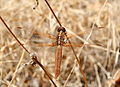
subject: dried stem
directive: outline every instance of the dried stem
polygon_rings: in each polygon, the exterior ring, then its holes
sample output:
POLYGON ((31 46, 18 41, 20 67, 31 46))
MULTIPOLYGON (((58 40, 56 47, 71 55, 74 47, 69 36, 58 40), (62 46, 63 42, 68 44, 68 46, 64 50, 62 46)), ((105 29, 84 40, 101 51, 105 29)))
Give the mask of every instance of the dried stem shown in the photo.
MULTIPOLYGON (((38 61, 36 56, 31 56, 31 57, 33 61, 33 63, 35 63, 39 65, 43 70, 48 77, 55 87, 57 87, 55 83, 50 76, 50 74, 48 74, 48 73, 45 69, 43 65, 38 61)), ((23 44, 20 42, 16 36, 11 30, 5 22, 1 16, 0 17, 1 21, 3 22, 6 27, 12 35, 17 41, 23 49, 25 49, 26 52, 30 54, 28 55, 31 55, 31 52, 28 51, 27 48, 25 48, 23 44)))

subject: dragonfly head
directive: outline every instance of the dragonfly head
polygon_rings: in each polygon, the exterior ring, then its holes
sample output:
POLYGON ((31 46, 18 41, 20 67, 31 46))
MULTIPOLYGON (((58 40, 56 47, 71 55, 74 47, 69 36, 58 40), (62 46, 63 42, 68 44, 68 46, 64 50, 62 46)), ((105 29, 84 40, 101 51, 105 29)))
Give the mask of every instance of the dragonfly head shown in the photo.
POLYGON ((66 29, 65 28, 60 26, 61 27, 58 27, 57 31, 60 32, 60 31, 65 32, 66 32, 66 29))

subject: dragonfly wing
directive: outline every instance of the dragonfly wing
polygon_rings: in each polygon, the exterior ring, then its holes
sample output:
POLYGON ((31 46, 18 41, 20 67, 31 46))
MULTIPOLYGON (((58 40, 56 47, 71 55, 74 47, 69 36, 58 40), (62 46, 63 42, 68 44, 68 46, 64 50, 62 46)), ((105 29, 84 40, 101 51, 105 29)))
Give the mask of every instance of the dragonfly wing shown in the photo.
POLYGON ((82 44, 84 43, 78 44, 73 44, 75 43, 69 44, 70 43, 62 45, 65 47, 71 47, 71 45, 74 47, 78 47, 87 46, 91 46, 96 44, 82 44))
POLYGON ((57 38, 53 35, 48 33, 38 32, 34 32, 33 35, 34 38, 35 36, 42 37, 47 37, 47 38, 55 40, 57 38))
POLYGON ((46 43, 48 44, 43 43, 41 44, 37 44, 38 47, 52 47, 56 46, 56 43, 46 43))

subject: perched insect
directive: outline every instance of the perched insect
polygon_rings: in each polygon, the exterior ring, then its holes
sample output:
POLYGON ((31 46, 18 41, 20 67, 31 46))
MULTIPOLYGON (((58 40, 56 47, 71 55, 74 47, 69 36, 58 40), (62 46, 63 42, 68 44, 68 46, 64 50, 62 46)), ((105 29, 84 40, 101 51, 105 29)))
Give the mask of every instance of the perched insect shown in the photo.
MULTIPOLYGON (((70 42, 69 44, 68 41, 66 37, 66 31, 64 27, 59 27, 57 28, 57 32, 58 32, 56 37, 52 35, 45 34, 41 32, 34 32, 32 37, 31 38, 35 36, 33 35, 37 36, 35 35, 45 36, 51 39, 57 40, 55 42, 46 44, 44 43, 39 43, 39 42, 35 44, 39 47, 43 47, 46 46, 44 47, 48 46, 52 47, 56 46, 55 61, 55 78, 57 78, 58 77, 60 73, 60 69, 62 58, 62 48, 65 47, 70 47, 71 46, 70 42)), ((82 44, 73 44, 71 45, 75 47, 80 47, 84 45, 82 44)), ((33 43, 35 41, 36 43, 36 40, 33 40, 33 43)), ((89 44, 84 44, 87 45, 91 45, 89 44)), ((73 36, 69 36, 69 38, 71 37, 73 36)), ((79 34, 81 34, 80 32, 79 34)))
MULTIPOLYGON (((45 1, 53 14, 57 21, 59 25, 59 27, 57 29, 58 35, 57 33, 56 42, 51 44, 50 46, 57 46, 56 50, 55 65, 55 78, 57 78, 58 77, 60 73, 60 69, 62 57, 62 46, 66 46, 71 47, 72 50, 78 63, 80 67, 80 70, 83 75, 83 76, 85 83, 86 87, 89 87, 87 85, 87 81, 83 71, 81 67, 80 61, 79 60, 71 43, 68 36, 67 35, 66 29, 64 28, 55 14, 51 7, 47 1, 48 0, 45 0, 45 1)), ((32 55, 31 58, 33 61, 33 65, 36 64, 37 64, 43 69, 45 73, 49 78, 54 85, 56 87, 56 85, 50 76, 50 75, 45 69, 43 65, 38 61, 36 56, 34 55, 32 55)), ((6 22, 5 24, 5 22, 1 16, 0 15, 0 19, 12 35, 17 41, 21 46, 24 50, 25 49, 26 52, 31 55, 32 53, 27 50, 25 46, 24 48, 24 44, 23 44, 19 41, 15 35, 8 26, 6 22)), ((39 1, 37 0, 36 0, 37 2, 39 1)), ((38 6, 38 3, 37 4, 38 6)))
MULTIPOLYGON (((55 37, 51 36, 54 38, 55 38, 56 41, 54 43, 50 44, 38 44, 38 46, 50 46, 54 47, 52 46, 58 46, 56 47, 55 60, 55 78, 57 78, 60 74, 60 69, 62 58, 62 48, 63 46, 68 47, 70 47, 73 52, 74 55, 76 60, 77 60, 78 64, 79 64, 80 72, 82 73, 85 84, 85 87, 88 87, 88 83, 87 82, 86 77, 82 69, 82 66, 81 66, 79 58, 78 58, 74 49, 73 46, 78 47, 80 47, 84 45, 82 44, 77 44, 79 45, 72 44, 69 38, 70 38, 67 34, 67 32, 65 28, 64 28, 59 20, 55 14, 53 10, 49 4, 47 0, 44 1, 47 3, 47 4, 49 8, 53 14, 59 25, 59 27, 57 29, 57 36, 55 37)), ((13 36, 21 46, 21 47, 25 49, 28 54, 31 55, 31 58, 33 63, 31 64, 35 65, 33 64, 38 64, 43 70, 47 76, 48 76, 50 80, 54 85, 56 87, 57 87, 57 86, 53 80, 52 79, 50 75, 41 63, 37 60, 37 56, 33 54, 32 56, 31 53, 32 55, 32 53, 28 51, 29 50, 24 47, 24 44, 21 43, 14 34, 5 22, 1 16, 0 17, 1 21, 3 22, 6 27, 13 36)), ((35 9, 39 4, 38 0, 36 0, 37 4, 34 8, 35 9)))
MULTIPOLYGON (((86 75, 85 77, 84 73, 82 69, 82 65, 81 67, 80 61, 76 54, 72 44, 71 41, 70 41, 65 28, 64 28, 59 20, 55 14, 53 10, 47 0, 44 0, 46 3, 48 7, 51 11, 59 25, 59 27, 57 29, 58 34, 57 34, 56 38, 56 42, 51 44, 48 44, 48 46, 57 46, 56 50, 55 61, 55 78, 57 78, 58 77, 60 73, 60 69, 62 57, 62 46, 66 46, 70 47, 73 52, 74 55, 78 63, 80 68, 80 72, 82 73, 84 79, 85 85, 87 87, 88 87, 87 80, 86 79, 86 75)), ((33 9, 35 9, 39 4, 38 0, 36 0, 37 4, 33 9)), ((79 47, 81 46, 83 45, 79 45, 79 47)))

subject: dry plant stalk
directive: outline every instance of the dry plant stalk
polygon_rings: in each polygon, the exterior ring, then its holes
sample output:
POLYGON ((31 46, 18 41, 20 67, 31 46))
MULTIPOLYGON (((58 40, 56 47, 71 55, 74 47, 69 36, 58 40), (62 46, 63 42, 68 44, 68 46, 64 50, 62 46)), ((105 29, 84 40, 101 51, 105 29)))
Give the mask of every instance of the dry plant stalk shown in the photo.
MULTIPOLYGON (((87 82, 86 77, 82 69, 82 64, 81 66, 80 61, 78 57, 77 56, 72 44, 67 35, 66 29, 64 28, 60 21, 57 17, 52 8, 48 2, 47 0, 44 0, 46 3, 48 7, 54 16, 59 25, 59 27, 57 29, 58 35, 57 33, 56 42, 51 44, 53 45, 51 46, 57 46, 56 51, 55 66, 55 78, 57 78, 58 77, 60 73, 60 69, 62 57, 62 47, 63 45, 64 47, 68 41, 68 43, 71 49, 72 50, 76 60, 77 60, 78 64, 79 64, 80 72, 82 73, 85 84, 85 87, 88 87, 88 83, 87 82), (66 39, 67 41, 66 43, 66 39)), ((36 0, 37 4, 34 8, 35 9, 39 4, 38 0, 36 0)))
MULTIPOLYGON (((119 0, 108 1, 108 4, 104 7, 106 8, 101 8, 102 10, 100 13, 99 17, 97 22, 95 21, 98 25, 104 25, 104 26, 106 30, 105 30, 98 32, 94 32, 93 35, 89 41, 93 43, 96 43, 95 40, 101 41, 99 42, 102 43, 102 46, 90 46, 90 50, 89 48, 85 49, 82 50, 82 54, 79 56, 82 58, 84 58, 84 63, 87 63, 81 68, 84 68, 86 72, 87 76, 88 84, 89 86, 92 85, 91 87, 96 87, 97 82, 95 78, 95 73, 92 68, 93 68, 91 65, 92 63, 90 59, 88 58, 92 58, 99 62, 101 62, 100 63, 106 71, 112 73, 112 67, 109 67, 115 64, 114 63, 114 59, 115 61, 114 54, 116 54, 116 48, 120 46, 118 45, 119 41, 119 25, 118 20, 119 22, 119 18, 118 16, 120 11, 117 8, 118 4, 120 3, 119 0), (108 47, 106 47, 106 43, 109 42, 108 47), (86 60, 86 55, 87 57, 88 60, 86 60), (91 73, 90 74, 90 75, 87 74, 91 73), (113 44, 112 42, 113 39, 113 44), (114 28, 113 26, 114 24, 114 28), (112 28, 112 32, 111 30, 112 28), (95 37, 94 35, 95 33, 95 37), (106 52, 107 50, 107 54, 106 52), (92 84, 91 82, 92 80, 92 84)), ((88 29, 90 24, 91 24, 96 16, 96 14, 98 10, 101 5, 103 6, 103 2, 105 2, 100 0, 94 1, 92 3, 92 0, 84 0, 86 1, 80 0, 70 1, 65 0, 59 1, 52 0, 50 3, 56 5, 53 7, 58 10, 53 10, 59 13, 59 17, 65 18, 63 17, 68 18, 67 20, 65 19, 62 20, 62 25, 66 25, 69 20, 70 22, 73 18, 72 23, 74 24, 69 23, 66 27, 74 30, 71 31, 77 32, 83 29, 88 29), (60 15, 63 11, 63 15, 61 17, 60 15), (67 2, 62 6, 61 5, 65 2, 67 2), (83 5, 83 7, 82 8, 79 6, 83 5), (76 1, 78 2, 76 3, 72 3, 76 1), (59 5, 60 6, 56 7, 55 6, 59 5), (90 12, 90 16, 89 14, 86 14, 90 12), (74 14, 75 12, 75 16, 73 16, 74 14), (84 21, 85 19, 85 23, 83 23, 84 21), (67 16, 67 17, 64 16, 68 15, 67 16), (87 24, 89 25, 84 25, 87 24), (69 5, 70 3, 70 7, 69 5), (60 11, 59 9, 60 7, 60 11), (65 11, 65 15, 64 13, 65 11), (92 13, 92 17, 91 15, 92 13)), ((4 19, 4 14, 6 18, 11 21, 11 18, 9 19, 8 17, 13 17, 12 19, 13 25, 17 26, 19 25, 14 25, 19 21, 13 21, 17 19, 22 21, 22 23, 25 23, 26 20, 27 19, 34 21, 34 23, 33 28, 39 29, 38 28, 38 27, 42 29, 42 28, 47 29, 43 24, 43 28, 39 27, 42 23, 38 22, 38 18, 40 18, 40 22, 41 20, 41 18, 40 17, 46 17, 44 19, 50 21, 49 18, 53 18, 50 13, 49 17, 47 17, 49 12, 47 11, 49 10, 44 10, 44 13, 42 13, 43 16, 37 17, 37 16, 33 14, 35 13, 29 12, 32 10, 28 9, 32 7, 29 4, 27 8, 23 6, 19 8, 23 10, 22 11, 27 9, 28 13, 24 16, 20 14, 15 17, 14 18, 14 13, 16 10, 13 5, 11 8, 14 8, 12 9, 6 8, 9 10, 2 11, 0 10, 1 15, 4 19), (19 16, 23 18, 21 19, 18 18, 19 16), (22 19, 24 19, 25 16, 26 18, 25 20, 22 19), (36 19, 34 20, 34 18, 37 18, 36 19), (30 13, 32 14, 28 15, 30 13), (35 17, 33 18, 30 17, 35 17), (7 12, 7 16, 6 14, 7 12)), ((81 75, 80 74, 78 70, 75 69, 77 68, 75 65, 75 68, 71 76, 70 77, 66 86, 71 85, 71 84, 77 86, 76 83, 81 81, 80 77, 76 77, 81 75), (75 82, 73 82, 71 81, 76 80, 75 82), (77 75, 75 71, 77 71, 77 75), (70 79, 72 78, 73 80, 70 79)), ((106 81, 106 78, 102 78, 107 75, 103 73, 105 72, 101 72, 102 69, 98 67, 98 71, 97 71, 100 77, 101 86, 105 87, 109 87, 108 86, 104 86, 104 82, 102 81, 106 81)), ((66 70, 66 67, 63 67, 64 72, 61 73, 61 77, 65 74, 66 74, 65 77, 61 78, 60 79, 59 83, 62 85, 65 80, 67 74, 66 73, 67 69, 71 69, 72 65, 72 63, 66 70)), ((18 58, 14 60, 10 59, 11 57, 7 56, 10 58, 3 59, 3 67, 4 65, 4 61, 6 65, 6 62, 10 60, 13 61, 11 62, 18 61, 19 56, 18 58)), ((119 68, 119 48, 118 50, 118 59, 115 65, 114 70, 116 71, 117 68, 119 68)), ((45 64, 49 62, 50 62, 50 65, 47 66, 50 67, 50 69, 53 69, 53 66, 51 67, 51 63, 53 65, 54 57, 52 54, 51 58, 53 58, 51 61, 45 61, 45 64)), ((68 60, 71 59, 73 55, 71 53, 70 56, 68 51, 67 53, 69 56, 68 56, 67 60, 66 66, 72 62, 70 61, 68 60)), ((40 83, 41 77, 41 75, 43 76, 43 74, 38 74, 40 75, 37 74, 38 78, 35 77, 35 79, 38 79, 40 83)), ((58 56, 57 58, 62 55, 61 52, 63 52, 59 50, 55 53, 59 55, 58 56)), ((119 78, 114 80, 113 85, 119 83, 119 78)), ((6 73, 7 74, 3 73, 3 75, 7 75, 9 74, 8 69, 4 69, 6 73)), ((5 40, 4 37, 3 37, 5 45, 2 46, 6 46, 6 44, 11 44, 5 40)), ((9 65, 9 70, 13 72, 15 67, 12 67, 12 69, 9 65)), ((19 74, 18 77, 15 79, 19 78, 21 80, 25 80, 23 78, 19 77, 19 74)), ((59 63, 56 67, 60 67, 61 59, 59 63)), ((77 49, 78 53, 76 54, 79 54, 81 50, 77 49)), ((54 71, 60 71, 60 68, 56 68, 58 69, 54 71)), ((68 36, 69 30, 68 28, 68 30, 67 35, 69 39, 70 37, 68 36)), ((10 63, 10 65, 14 64, 16 63, 10 63)), ((24 85, 26 85, 26 83, 21 83, 24 85)), ((14 3, 18 5, 18 2, 17 4, 16 1, 14 3)), ((50 54, 52 52, 49 52, 45 51, 50 54)), ((58 49, 63 49, 59 47, 58 47, 58 49)), ((14 82, 20 82, 15 80, 14 82)), ((3 5, 3 9, 5 6, 6 5, 3 5)), ((30 27, 28 25, 28 28, 24 28, 27 29, 30 27)), ((6 55, 7 54, 3 54, 2 56, 6 55)), ((30 79, 28 83, 32 82, 30 81, 30 79)), ((45 20, 44 23, 47 23, 45 20)), ((44 46, 47 46, 45 43, 44 46)), ((32 5, 33 3, 32 1, 32 3, 30 2, 32 5)), ((41 12, 43 9, 39 11, 41 12)), ((8 37, 8 39, 12 39, 10 38, 8 37)), ((73 44, 72 42, 72 46, 74 46, 73 44)), ((23 62, 25 61, 27 60, 23 60, 23 62)), ((7 76, 3 76, 3 78, 5 77, 7 76)), ((46 9, 45 5, 44 8, 46 9)), ((19 11, 21 10, 16 9, 19 11)), ((7 35, 3 33, 5 32, 2 33, 5 35, 7 35)), ((28 37, 30 36, 25 35, 28 37)), ((24 39, 24 35, 23 38, 21 39, 24 39)), ((56 39, 57 38, 53 39, 56 40, 56 39)), ((71 45, 67 46, 70 47, 70 46, 71 45)), ((9 50, 8 53, 10 52, 11 53, 9 50)), ((34 75, 36 73, 35 71, 34 75)), ((5 81, 5 80, 6 79, 2 80, 5 81)), ((82 82, 83 84, 85 83, 83 82, 82 82)), ((81 85, 81 83, 78 84, 81 85)), ((38 48, 40 45, 39 43, 39 45, 38 48)), ((15 0, 11 0, 13 1, 15 0)), ((0 61, 1 63, 1 59, 0 61)))
POLYGON ((106 84, 106 86, 111 87, 120 87, 120 69, 118 70, 117 70, 113 77, 111 78, 113 79, 108 80, 106 84))
MULTIPOLYGON (((32 65, 38 64, 43 70, 48 77, 55 87, 57 87, 57 86, 50 76, 50 72, 49 74, 47 71, 41 63, 37 60, 37 56, 34 54, 28 51, 26 47, 24 47, 24 45, 19 41, 15 35, 8 26, 6 22, 5 24, 5 22, 1 16, 0 15, 0 19, 8 30, 16 40, 25 51, 30 55, 33 62, 32 65)), ((12 85, 10 84, 9 84, 9 87, 12 85)))

